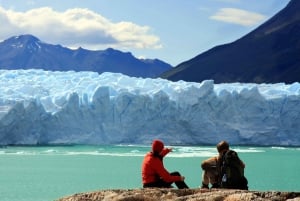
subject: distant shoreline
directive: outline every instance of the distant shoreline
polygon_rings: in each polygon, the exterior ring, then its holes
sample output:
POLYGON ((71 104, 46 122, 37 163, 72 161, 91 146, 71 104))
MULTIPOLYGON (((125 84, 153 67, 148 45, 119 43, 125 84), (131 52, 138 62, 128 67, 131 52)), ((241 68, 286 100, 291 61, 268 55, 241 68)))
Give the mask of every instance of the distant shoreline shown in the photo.
MULTIPOLYGON (((65 143, 67 144, 62 143, 58 143, 56 144, 16 144, 0 145, 0 148, 13 147, 64 147, 83 146, 143 146, 150 147, 150 145, 142 144, 127 143, 125 144, 71 144, 65 143)), ((264 145, 244 144, 233 144, 231 145, 233 148, 238 147, 244 147, 273 148, 300 148, 300 145, 264 145)), ((168 146, 196 147, 214 147, 217 145, 213 144, 169 144, 168 146)))

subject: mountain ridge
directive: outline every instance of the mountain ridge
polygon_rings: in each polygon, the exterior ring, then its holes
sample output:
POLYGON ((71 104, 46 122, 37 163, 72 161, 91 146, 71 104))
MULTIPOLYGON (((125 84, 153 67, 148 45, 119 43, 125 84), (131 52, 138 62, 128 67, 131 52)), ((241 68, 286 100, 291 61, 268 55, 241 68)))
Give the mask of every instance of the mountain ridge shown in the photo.
POLYGON ((44 42, 32 35, 28 34, 18 36, 14 36, 0 42, 0 69, 39 69, 61 71, 66 71, 70 70, 79 71, 92 71, 100 73, 107 72, 121 73, 129 76, 146 78, 147 77, 152 78, 156 77, 163 72, 172 68, 171 65, 158 59, 147 59, 147 60, 135 58, 130 52, 123 52, 112 48, 108 48, 105 50, 88 50, 81 47, 74 50, 58 45, 49 44, 44 42))
POLYGON ((254 30, 237 40, 233 42, 214 47, 207 51, 198 55, 193 58, 178 65, 174 68, 163 73, 160 77, 174 81, 182 80, 187 81, 200 82, 204 80, 212 79, 217 83, 244 82, 263 83, 275 83, 280 82, 291 83, 300 81, 300 59, 298 55, 300 51, 300 14, 296 11, 300 9, 300 2, 295 0, 291 0, 285 8, 280 11, 267 21, 254 30))

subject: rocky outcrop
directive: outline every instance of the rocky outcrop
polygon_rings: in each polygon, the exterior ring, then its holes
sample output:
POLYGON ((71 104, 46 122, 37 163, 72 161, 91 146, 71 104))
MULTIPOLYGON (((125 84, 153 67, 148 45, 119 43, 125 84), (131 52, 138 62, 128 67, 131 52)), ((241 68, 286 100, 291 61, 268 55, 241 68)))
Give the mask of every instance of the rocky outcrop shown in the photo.
POLYGON ((103 200, 108 201, 167 201, 175 200, 180 201, 207 201, 205 200, 214 201, 248 201, 252 200, 261 201, 300 201, 300 192, 286 192, 268 191, 264 192, 256 191, 226 190, 215 189, 211 190, 199 189, 158 189, 155 188, 151 189, 143 189, 121 190, 105 190, 86 193, 80 193, 70 196, 62 198, 56 201, 99 201, 103 200))

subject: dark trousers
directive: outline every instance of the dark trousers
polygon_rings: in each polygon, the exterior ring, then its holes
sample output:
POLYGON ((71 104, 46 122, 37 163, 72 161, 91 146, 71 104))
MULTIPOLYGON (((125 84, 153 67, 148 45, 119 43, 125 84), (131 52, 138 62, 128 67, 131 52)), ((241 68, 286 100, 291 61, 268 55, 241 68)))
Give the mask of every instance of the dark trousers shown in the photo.
MULTIPOLYGON (((169 183, 171 182, 166 182, 161 179, 155 182, 149 183, 143 185, 144 188, 152 187, 165 188, 169 188, 173 187, 170 185, 174 182, 169 183)), ((175 183, 175 184, 179 190, 180 189, 189 188, 184 181, 178 181, 176 182, 175 183)), ((170 173, 171 175, 176 176, 181 176, 179 172, 174 172, 170 173)))

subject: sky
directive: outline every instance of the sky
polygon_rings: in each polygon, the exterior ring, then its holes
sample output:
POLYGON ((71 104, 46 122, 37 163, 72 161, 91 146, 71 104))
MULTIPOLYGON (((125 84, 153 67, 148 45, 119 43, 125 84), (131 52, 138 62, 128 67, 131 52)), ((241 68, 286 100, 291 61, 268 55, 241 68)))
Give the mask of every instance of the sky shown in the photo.
POLYGON ((76 49, 80 47, 91 50, 101 50, 112 48, 125 52, 131 52, 136 58, 159 59, 175 66, 196 56, 216 46, 232 42, 247 34, 269 19, 286 6, 290 0, 27 0, 26 0, 0 0, 0 42, 10 37, 25 34, 32 34, 45 43, 60 44, 65 47, 76 49))

